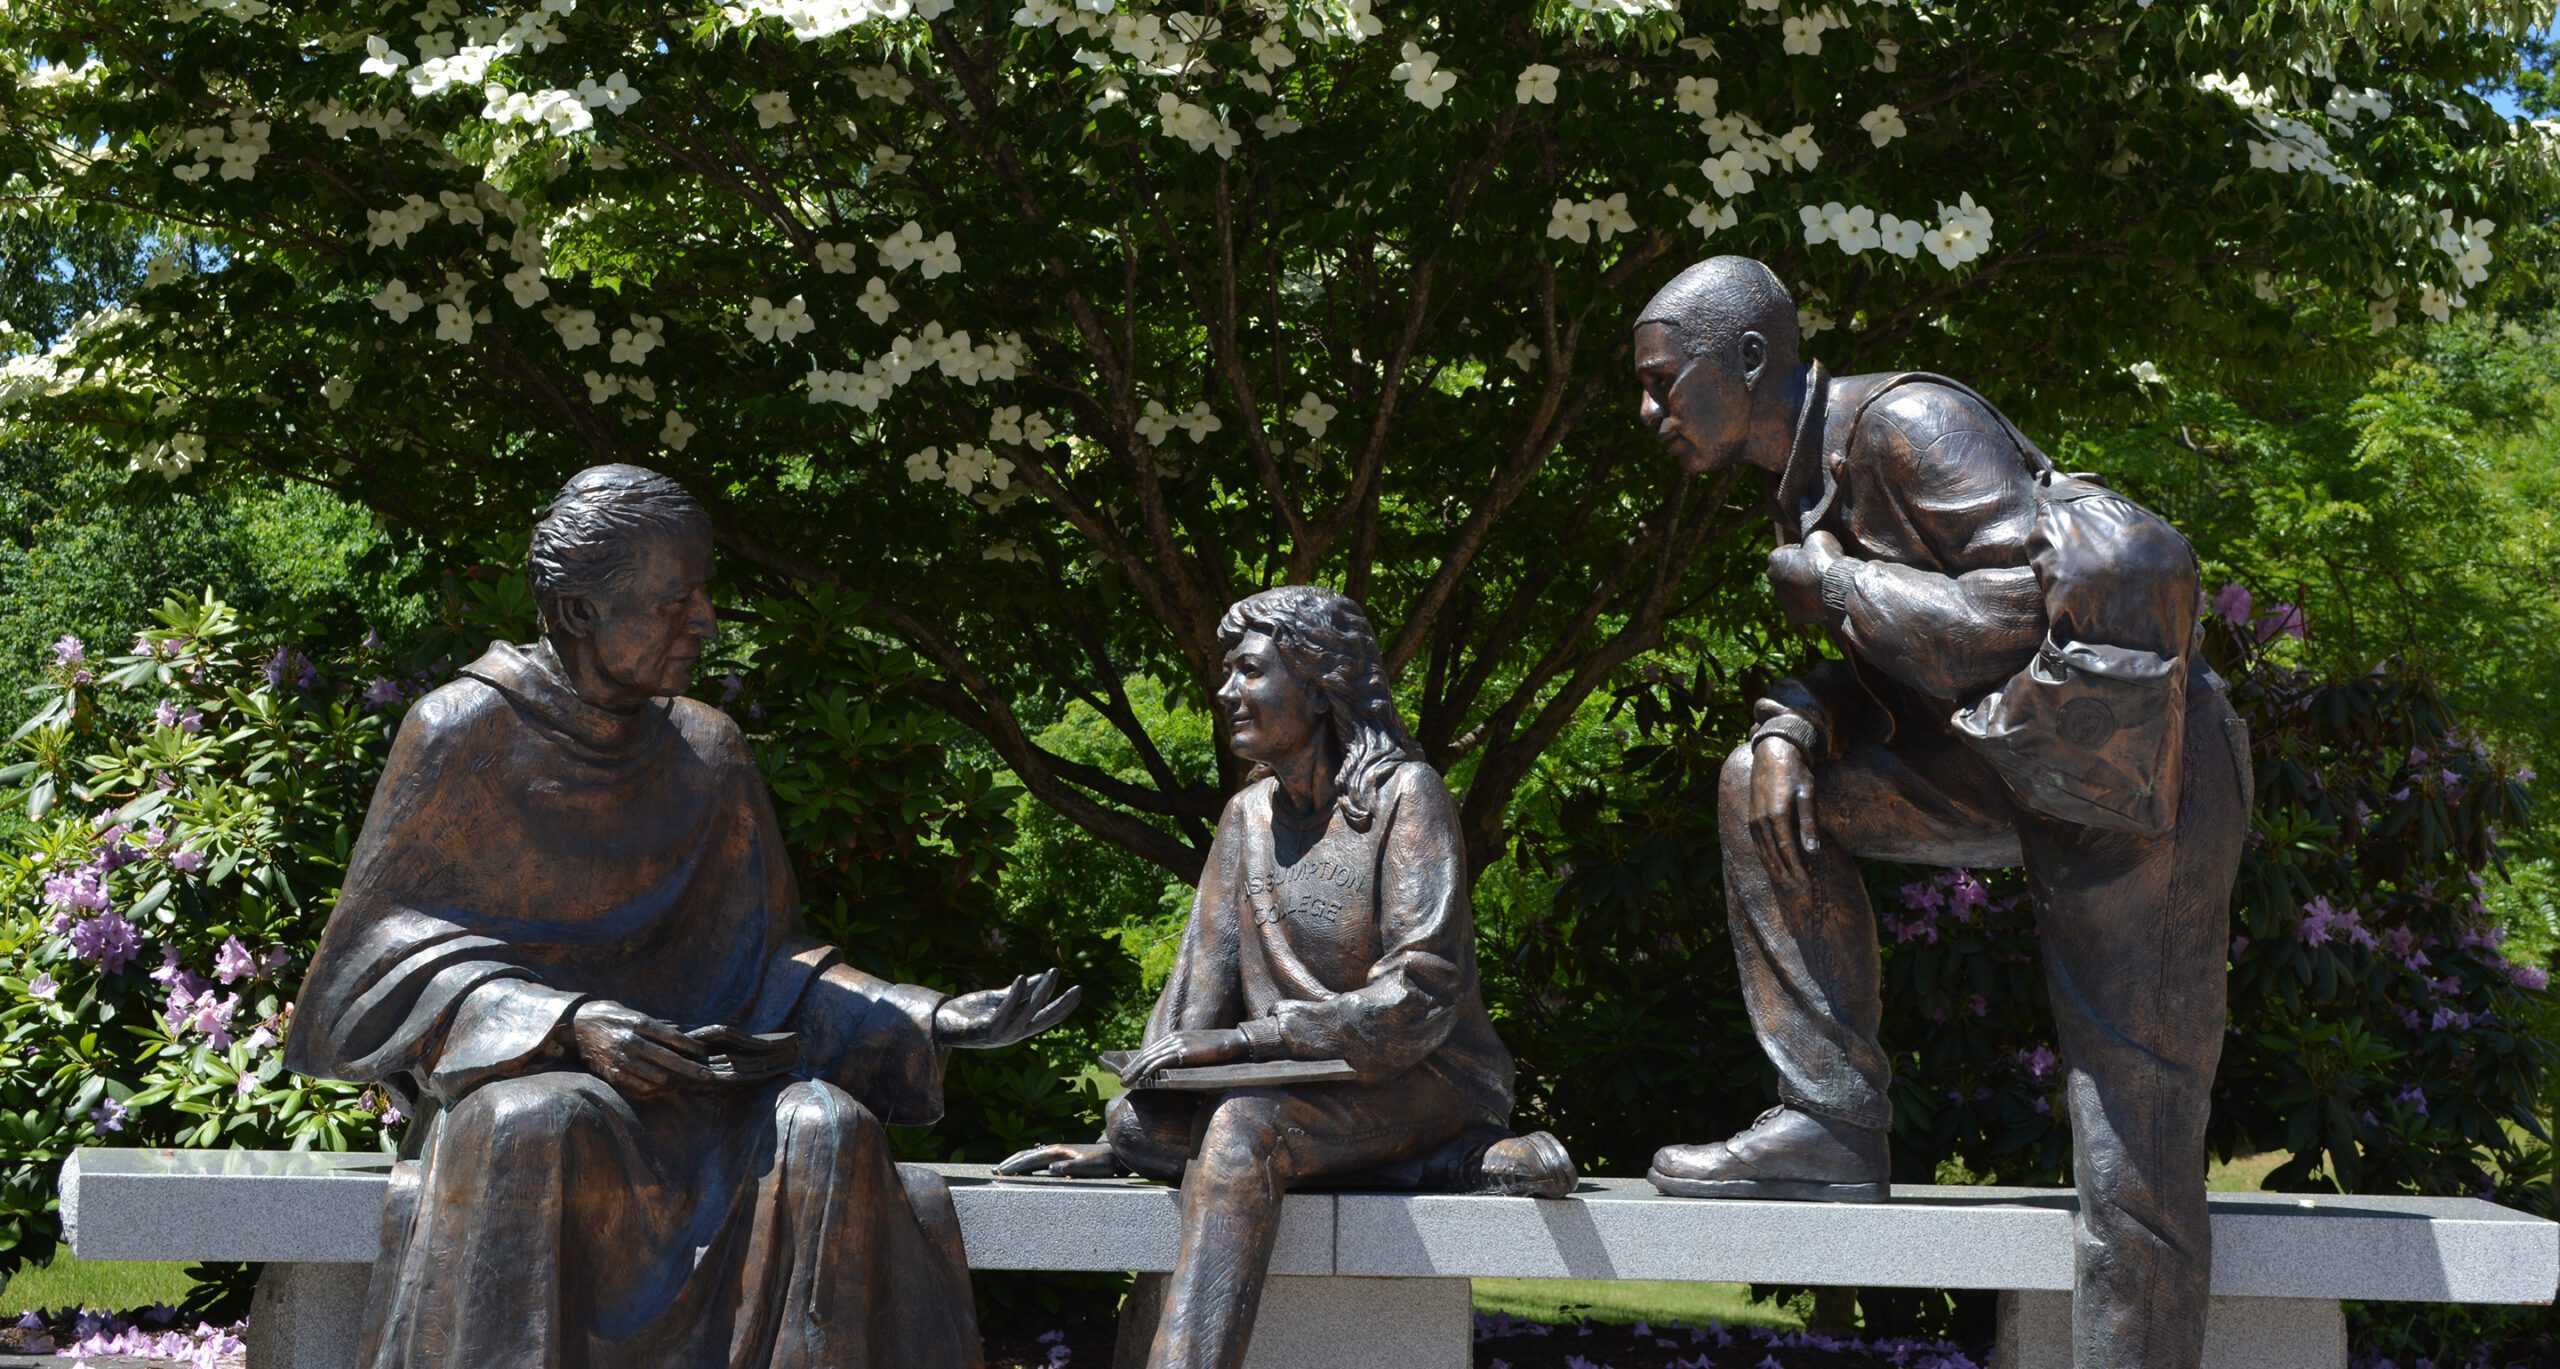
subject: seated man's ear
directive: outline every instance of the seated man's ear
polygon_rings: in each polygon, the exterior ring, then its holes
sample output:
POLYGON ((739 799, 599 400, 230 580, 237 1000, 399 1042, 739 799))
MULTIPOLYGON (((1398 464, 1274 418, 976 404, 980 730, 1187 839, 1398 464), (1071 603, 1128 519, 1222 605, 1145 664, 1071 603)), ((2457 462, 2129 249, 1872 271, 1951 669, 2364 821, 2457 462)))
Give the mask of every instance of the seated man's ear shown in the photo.
POLYGON ((592 599, 581 594, 566 594, 555 600, 551 617, 554 628, 576 637, 591 637, 601 616, 600 611, 592 599))

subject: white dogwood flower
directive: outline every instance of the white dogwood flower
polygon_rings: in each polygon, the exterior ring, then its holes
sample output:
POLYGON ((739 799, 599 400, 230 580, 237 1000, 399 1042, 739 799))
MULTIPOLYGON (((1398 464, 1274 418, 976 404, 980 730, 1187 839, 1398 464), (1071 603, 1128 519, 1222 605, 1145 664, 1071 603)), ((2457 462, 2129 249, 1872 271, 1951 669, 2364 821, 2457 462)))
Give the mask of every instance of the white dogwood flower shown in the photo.
POLYGON ((384 38, 377 35, 365 39, 366 60, 359 68, 361 74, 377 76, 388 79, 397 77, 408 64, 408 58, 390 47, 384 38))
POLYGON ((2166 379, 2156 364, 2148 360, 2142 360, 2131 364, 2126 368, 2129 375, 2139 384, 2145 386, 2160 386, 2166 384, 2166 379))
POLYGON ((891 233, 874 240, 881 265, 894 273, 904 269, 915 261, 924 238, 923 228, 915 220, 909 220, 891 233))
POLYGON ((553 312, 552 322, 566 350, 579 350, 602 341, 595 314, 592 310, 562 308, 553 312))
POLYGON ((529 308, 534 304, 549 297, 550 288, 535 265, 528 264, 501 278, 501 283, 510 293, 518 308, 529 308))
POLYGON ((1301 396, 1289 418, 1290 422, 1306 431, 1310 438, 1319 439, 1323 437, 1330 422, 1339 412, 1336 406, 1322 400, 1314 391, 1307 391, 1301 396))
POLYGON ((1402 45, 1403 61, 1391 70, 1391 79, 1403 81, 1405 97, 1428 108, 1439 108, 1447 91, 1456 85, 1456 74, 1439 69, 1439 56, 1409 41, 1402 45))
POLYGON ((344 376, 333 376, 321 383, 320 393, 331 410, 340 410, 356 391, 353 382, 344 376))
POLYGON ((1738 222, 1738 211, 1730 204, 1713 204, 1704 200, 1692 200, 1687 222, 1702 230, 1704 235, 1711 236, 1719 231, 1734 227, 1738 222))
POLYGON ((813 329, 816 325, 808 315, 804 297, 796 295, 778 307, 762 296, 751 298, 744 325, 757 339, 786 345, 799 335, 813 329))
POLYGON ((1504 353, 1505 359, 1524 372, 1530 371, 1542 353, 1542 349, 1525 335, 1514 341, 1504 353))
POLYGON ((858 269, 858 244, 821 241, 813 249, 814 258, 822 273, 850 273, 858 269))
POLYGON ((751 96, 750 105, 755 111, 759 128, 768 129, 781 125, 798 122, 798 117, 791 107, 789 93, 776 91, 751 96))
POLYGON ((1695 116, 1703 120, 1717 117, 1720 83, 1716 78, 1684 76, 1677 79, 1675 90, 1676 106, 1681 113, 1695 116))
POLYGON ((1858 122, 1869 134, 1875 147, 1881 148, 1894 139, 1905 135, 1908 130, 1895 105, 1883 104, 1861 116, 1858 122))
POLYGON ((392 278, 381 291, 371 298, 374 307, 388 314, 394 323, 404 323, 410 315, 424 307, 425 299, 414 291, 401 278, 392 278))
POLYGON ((1700 169, 1717 195, 1727 199, 1750 192, 1754 187, 1754 180, 1745 163, 1745 156, 1738 148, 1710 157, 1701 163, 1700 169))
POLYGON ((1522 104, 1534 102, 1553 105, 1558 92, 1557 80, 1561 72, 1556 66, 1544 63, 1533 63, 1520 72, 1515 85, 1515 101, 1522 104))
POLYGON ((926 279, 933 279, 947 273, 958 273, 963 267, 957 251, 954 235, 947 230, 920 245, 916 251, 915 260, 921 276, 926 279))
POLYGON ((900 306, 899 301, 888 291, 882 278, 875 276, 868 278, 865 290, 855 301, 855 305, 875 324, 884 323, 900 306))
POLYGON ((467 304, 445 302, 436 305, 437 325, 435 335, 438 340, 466 344, 471 340, 474 321, 473 313, 467 304))
POLYGON ((1146 403, 1143 412, 1134 425, 1149 444, 1160 446, 1177 424, 1177 420, 1160 401, 1150 399, 1146 403))
POLYGON ((678 411, 669 409, 659 434, 660 443, 671 449, 681 451, 699 430, 697 426, 688 420, 678 411))
POLYGON ((1776 151, 1781 158, 1792 158, 1802 169, 1811 170, 1818 166, 1823 152, 1813 138, 1813 125, 1804 123, 1793 128, 1776 140, 1776 151))

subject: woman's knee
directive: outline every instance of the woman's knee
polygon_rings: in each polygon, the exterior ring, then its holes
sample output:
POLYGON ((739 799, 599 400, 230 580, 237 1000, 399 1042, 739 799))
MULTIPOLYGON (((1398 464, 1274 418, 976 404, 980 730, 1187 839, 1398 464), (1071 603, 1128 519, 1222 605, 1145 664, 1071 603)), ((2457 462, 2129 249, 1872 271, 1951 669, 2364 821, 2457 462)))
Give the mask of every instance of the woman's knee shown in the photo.
POLYGON ((1231 1094, 1222 1099, 1204 1129, 1194 1164, 1214 1175, 1239 1176, 1276 1172, 1285 1177, 1290 1168, 1285 1136, 1285 1099, 1279 1095, 1256 1092, 1231 1094))

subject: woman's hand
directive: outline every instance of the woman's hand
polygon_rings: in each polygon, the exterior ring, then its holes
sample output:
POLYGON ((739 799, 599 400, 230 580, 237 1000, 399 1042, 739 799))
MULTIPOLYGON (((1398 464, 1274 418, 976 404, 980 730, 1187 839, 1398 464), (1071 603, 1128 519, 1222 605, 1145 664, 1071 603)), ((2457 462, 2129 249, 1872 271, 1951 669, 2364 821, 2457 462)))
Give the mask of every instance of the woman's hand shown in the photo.
POLYGON ((1230 1028, 1172 1032, 1146 1044, 1133 1054, 1119 1074, 1125 1087, 1164 1069, 1206 1066, 1248 1060, 1249 1048, 1242 1031, 1230 1028))
POLYGON ((1009 1156, 995 1167, 996 1174, 1017 1176, 1035 1174, 1066 1178, 1107 1177, 1123 1172, 1108 1142, 1078 1143, 1062 1142, 1033 1147, 1009 1156))
POLYGON ((651 1097, 668 1091, 679 1083, 714 1083, 717 1077, 705 1059, 709 1049, 679 1028, 615 1002, 593 998, 578 1005, 571 1016, 569 1035, 577 1059, 585 1068, 628 1097, 651 1097))

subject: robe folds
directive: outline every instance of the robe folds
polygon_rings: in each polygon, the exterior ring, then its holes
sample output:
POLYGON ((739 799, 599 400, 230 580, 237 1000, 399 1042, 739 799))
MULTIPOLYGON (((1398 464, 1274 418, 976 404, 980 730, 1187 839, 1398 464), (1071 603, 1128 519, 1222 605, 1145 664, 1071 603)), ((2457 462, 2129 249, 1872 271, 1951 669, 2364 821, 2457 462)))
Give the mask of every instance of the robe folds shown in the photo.
POLYGON ((939 994, 866 976, 802 930, 797 891, 762 777, 727 715, 691 699, 659 700, 633 714, 600 709, 575 695, 546 648, 500 645, 414 707, 401 725, 335 910, 296 1005, 286 1062, 305 1074, 378 1083, 418 1115, 388 1200, 360 1361, 370 1369, 974 1369, 982 1361, 955 1215, 939 1177, 891 1163, 883 1123, 929 1123, 941 1114, 944 1054, 931 1025, 939 994), (617 1002, 677 1025, 798 1034, 799 1065, 758 1082, 677 1085, 657 1097, 628 1097, 578 1065, 569 1042, 569 1014, 589 999, 617 1002))

